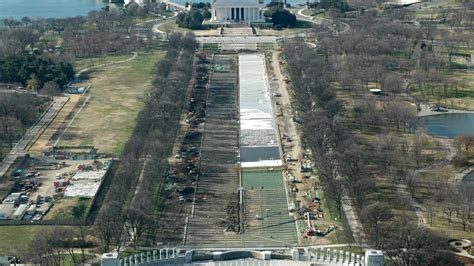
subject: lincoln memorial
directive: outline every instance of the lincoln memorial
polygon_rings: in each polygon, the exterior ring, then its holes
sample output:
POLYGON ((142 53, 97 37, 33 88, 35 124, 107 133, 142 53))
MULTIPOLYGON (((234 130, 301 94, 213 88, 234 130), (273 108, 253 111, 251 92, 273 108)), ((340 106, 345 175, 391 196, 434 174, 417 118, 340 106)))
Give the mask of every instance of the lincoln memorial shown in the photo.
POLYGON ((252 23, 260 23, 265 22, 265 17, 264 19, 263 12, 264 4, 263 0, 212 0, 211 6, 211 10, 212 16, 210 22, 212 24, 217 24, 252 23))

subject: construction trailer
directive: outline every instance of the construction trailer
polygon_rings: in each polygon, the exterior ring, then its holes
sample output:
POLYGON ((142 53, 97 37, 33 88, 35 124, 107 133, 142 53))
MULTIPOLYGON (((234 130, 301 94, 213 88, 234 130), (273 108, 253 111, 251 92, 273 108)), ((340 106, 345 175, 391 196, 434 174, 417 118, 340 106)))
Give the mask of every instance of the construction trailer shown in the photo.
POLYGON ((7 220, 13 212, 14 210, 14 203, 2 203, 4 204, 0 204, 0 220, 7 220))
POLYGON ((26 213, 26 210, 27 212, 29 206, 26 204, 21 204, 15 211, 12 216, 11 219, 16 220, 22 220, 22 219, 26 213))

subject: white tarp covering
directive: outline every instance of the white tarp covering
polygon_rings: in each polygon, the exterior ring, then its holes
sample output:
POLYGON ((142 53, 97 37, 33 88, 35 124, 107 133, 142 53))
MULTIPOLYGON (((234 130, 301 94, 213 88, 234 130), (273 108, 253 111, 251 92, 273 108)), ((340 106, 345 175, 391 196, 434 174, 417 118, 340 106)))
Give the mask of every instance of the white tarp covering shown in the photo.
POLYGON ((72 184, 68 185, 65 191, 64 196, 67 197, 82 197, 93 198, 97 192, 99 188, 100 184, 100 182, 95 182, 97 183, 90 183, 72 184))
POLYGON ((279 145, 277 128, 274 120, 270 92, 266 78, 265 60, 263 54, 241 54, 239 57, 239 94, 240 116, 240 145, 241 167, 267 167, 278 166, 282 164, 281 155, 279 151, 279 145))
POLYGON ((105 170, 102 170, 98 171, 81 171, 76 173, 72 178, 72 180, 76 181, 79 180, 101 180, 104 175, 105 175, 106 171, 105 170))

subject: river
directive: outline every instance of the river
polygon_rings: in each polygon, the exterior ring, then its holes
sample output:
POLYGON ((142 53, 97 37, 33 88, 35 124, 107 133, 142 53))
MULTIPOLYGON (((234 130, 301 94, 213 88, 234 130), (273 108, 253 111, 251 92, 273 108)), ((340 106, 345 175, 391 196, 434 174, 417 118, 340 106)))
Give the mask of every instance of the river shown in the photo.
MULTIPOLYGON (((107 5, 107 1, 101 0, 0 0, 0 19, 11 17, 19 21, 23 17, 61 18, 72 17, 80 15, 86 15, 93 10, 98 10, 107 5)), ((298 4, 305 3, 305 0, 288 0, 288 3, 293 4, 298 4)), ((173 2, 184 5, 188 0, 170 0, 173 2)), ((210 0, 196 0, 192 2, 210 2, 210 0)), ((270 0, 265 0, 265 3, 270 2, 270 0)))
POLYGON ((19 21, 23 17, 59 18, 72 17, 80 15, 86 15, 93 10, 98 10, 105 6, 107 3, 102 0, 0 0, 0 19, 11 17, 19 21))

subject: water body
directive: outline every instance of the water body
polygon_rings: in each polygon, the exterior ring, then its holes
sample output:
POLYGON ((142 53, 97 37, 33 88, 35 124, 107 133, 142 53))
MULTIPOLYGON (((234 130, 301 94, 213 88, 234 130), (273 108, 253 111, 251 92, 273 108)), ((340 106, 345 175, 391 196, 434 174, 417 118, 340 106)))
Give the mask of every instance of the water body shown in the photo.
POLYGON ((469 185, 473 185, 474 187, 474 171, 471 171, 470 173, 463 177, 462 182, 469 185))
POLYGON ((80 15, 84 16, 93 10, 99 10, 108 4, 102 0, 0 0, 0 19, 8 17, 12 17, 19 20, 23 17, 61 18, 72 17, 80 15))
POLYGON ((247 147, 249 146, 245 147, 241 147, 240 152, 240 157, 241 162, 245 163, 246 162, 256 162, 266 160, 280 160, 281 158, 280 151, 278 146, 253 146, 247 147))
POLYGON ((474 113, 469 113, 467 114, 447 114, 428 116, 420 118, 421 123, 425 128, 428 133, 432 135, 454 138, 460 135, 470 134, 474 134, 474 113))

